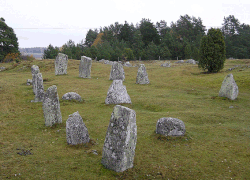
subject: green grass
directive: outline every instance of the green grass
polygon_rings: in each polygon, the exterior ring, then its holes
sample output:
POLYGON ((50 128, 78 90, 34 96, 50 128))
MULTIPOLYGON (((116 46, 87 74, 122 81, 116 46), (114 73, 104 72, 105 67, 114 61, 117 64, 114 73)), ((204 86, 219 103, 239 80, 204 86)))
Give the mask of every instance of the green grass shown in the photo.
MULTIPOLYGON (((109 78, 111 66, 93 62, 92 67, 91 79, 83 79, 78 77, 78 69, 80 61, 69 60, 68 69, 68 75, 54 76, 54 60, 42 60, 44 61, 23 62, 19 64, 0 64, 8 68, 0 73, 0 179, 113 179, 248 179, 250 174, 250 68, 243 68, 243 66, 250 65, 250 60, 227 60, 224 68, 220 73, 209 74, 203 73, 196 65, 186 64, 177 64, 173 63, 171 68, 160 67, 161 61, 149 61, 143 62, 146 66, 150 82, 147 86, 135 84, 137 67, 124 67, 125 73, 125 79, 124 83, 133 103, 123 105, 136 111, 137 131, 137 141, 134 167, 123 172, 119 173, 106 169, 101 163, 103 145, 110 118, 114 105, 105 105, 104 103, 110 83, 109 78), (63 123, 50 127, 45 127, 42 107, 42 103, 30 103, 35 98, 31 86, 26 86, 26 80, 32 78, 30 68, 33 64, 38 65, 43 76, 45 90, 52 85, 57 85, 58 93, 60 98, 66 93, 71 91, 78 92, 85 102, 66 101, 60 100, 63 123), (80 113, 89 131, 91 142, 85 145, 71 146, 66 143, 66 121, 69 115, 77 111, 80 113), (160 117, 173 117, 181 119, 186 125, 186 134, 182 137, 166 137, 155 134, 156 122, 160 117), (228 73, 232 73, 239 88, 238 98, 234 101, 217 96, 223 80, 228 73), (22 156, 18 153, 28 150, 33 154, 22 156), (230 72, 227 69, 236 65, 243 65, 230 72), (93 154, 93 150, 97 151, 98 155, 93 154)), ((130 62, 135 65, 142 62, 130 62)))

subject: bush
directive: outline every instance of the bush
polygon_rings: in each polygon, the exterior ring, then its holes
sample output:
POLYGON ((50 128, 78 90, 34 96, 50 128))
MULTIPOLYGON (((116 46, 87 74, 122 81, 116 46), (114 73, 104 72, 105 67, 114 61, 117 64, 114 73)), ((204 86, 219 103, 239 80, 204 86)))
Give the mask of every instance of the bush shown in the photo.
POLYGON ((215 29, 211 28, 210 30, 209 28, 208 34, 202 38, 200 48, 200 54, 199 67, 203 69, 204 70, 208 70, 208 72, 217 72, 223 69, 225 60, 226 60, 226 54, 224 38, 220 29, 215 29))
POLYGON ((3 61, 5 63, 12 62, 13 61, 20 62, 20 58, 19 53, 8 53, 5 57, 3 61))

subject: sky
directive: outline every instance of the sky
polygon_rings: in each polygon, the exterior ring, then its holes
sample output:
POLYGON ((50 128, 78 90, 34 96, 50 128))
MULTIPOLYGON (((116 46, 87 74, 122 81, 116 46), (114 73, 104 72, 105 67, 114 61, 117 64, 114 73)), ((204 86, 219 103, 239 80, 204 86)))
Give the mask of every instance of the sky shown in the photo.
POLYGON ((223 18, 233 14, 241 23, 250 24, 250 0, 210 0, 208 1, 194 0, 125 0, 121 1, 117 0, 37 0, 0 0, 0 17, 4 18, 7 25, 13 28, 18 40, 19 48, 32 47, 48 47, 50 43, 54 46, 60 47, 71 39, 77 44, 82 40, 84 41, 88 30, 108 26, 118 21, 122 25, 126 21, 135 25, 140 22, 142 18, 150 19, 155 24, 164 19, 169 27, 172 21, 175 23, 180 17, 186 14, 202 19, 204 25, 208 29, 212 27, 222 27, 223 18))

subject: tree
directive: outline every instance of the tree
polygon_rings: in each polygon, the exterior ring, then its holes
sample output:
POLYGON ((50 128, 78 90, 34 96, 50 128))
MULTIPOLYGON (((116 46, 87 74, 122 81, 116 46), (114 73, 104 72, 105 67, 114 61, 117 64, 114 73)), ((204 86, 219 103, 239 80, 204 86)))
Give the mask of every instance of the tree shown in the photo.
POLYGON ((11 53, 16 53, 20 54, 18 48, 18 40, 15 33, 14 34, 14 30, 5 23, 5 19, 4 18, 0 18, 0 62, 3 61, 4 57, 8 54, 11 53))
POLYGON ((87 33, 84 44, 85 45, 89 47, 91 47, 91 46, 94 42, 98 34, 98 32, 96 28, 94 31, 91 29, 89 29, 89 31, 87 33))
POLYGON ((224 38, 220 29, 215 29, 211 28, 210 30, 209 28, 208 34, 202 38, 201 42, 200 51, 200 56, 199 67, 203 69, 204 70, 208 70, 208 72, 212 73, 220 71, 224 67, 224 63, 226 59, 226 52, 224 38))
POLYGON ((59 48, 58 47, 54 47, 50 44, 46 50, 44 50, 43 57, 43 59, 55 59, 59 52, 59 48))

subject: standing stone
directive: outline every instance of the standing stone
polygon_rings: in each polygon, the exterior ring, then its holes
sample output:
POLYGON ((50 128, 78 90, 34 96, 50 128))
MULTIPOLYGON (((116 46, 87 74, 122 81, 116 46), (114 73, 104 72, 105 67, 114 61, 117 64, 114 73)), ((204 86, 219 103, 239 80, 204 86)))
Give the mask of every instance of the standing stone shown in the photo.
POLYGON ((86 78, 91 78, 91 70, 92 62, 91 58, 84 56, 82 56, 81 59, 79 67, 79 77, 86 78))
POLYGON ((89 137, 88 130, 84 123, 82 118, 78 112, 74 112, 76 113, 71 114, 66 122, 66 133, 67 143, 72 145, 83 144, 88 143, 90 139, 89 137))
POLYGON ((62 123, 62 118, 60 108, 59 99, 57 91, 57 87, 54 85, 50 87, 49 87, 44 96, 43 105, 43 110, 45 121, 45 126, 51 126, 56 123, 62 123))
POLYGON ((125 78, 125 74, 124 71, 123 66, 122 64, 117 62, 113 62, 112 65, 110 75, 110 79, 108 80, 123 80, 124 82, 125 78))
POLYGON ((148 74, 147 74, 145 65, 144 64, 140 64, 139 68, 138 69, 136 81, 136 84, 149 84, 148 74))
POLYGON ((67 55, 62 53, 58 53, 58 55, 55 60, 55 75, 60 75, 67 74, 68 57, 67 55))
POLYGON ((113 170, 117 172, 122 172, 129 168, 132 168, 134 159, 137 137, 136 115, 135 111, 124 106, 116 105, 114 108, 107 131, 106 136, 104 143, 102 155, 102 164, 107 168, 113 170))
POLYGON ((232 100, 235 100, 237 97, 239 92, 238 87, 234 79, 232 74, 228 74, 225 78, 223 82, 222 83, 221 88, 219 92, 219 96, 222 97, 226 97, 232 100))
POLYGON ((32 76, 32 80, 33 92, 36 96, 37 88, 37 74, 40 73, 39 67, 36 65, 32 65, 31 70, 32 76))
POLYGON ((105 104, 118 104, 127 103, 131 103, 131 101, 130 97, 127 92, 126 87, 123 83, 122 80, 114 80, 109 88, 106 99, 105 100, 105 104))
POLYGON ((35 76, 37 76, 36 87, 35 100, 31 102, 43 102, 44 96, 44 91, 43 82, 42 73, 39 73, 35 76))
POLYGON ((184 135, 186 130, 185 131, 185 127, 184 122, 176 118, 166 117, 168 118, 164 117, 158 120, 156 126, 156 132, 157 134, 161 134, 167 136, 182 136, 184 135))

